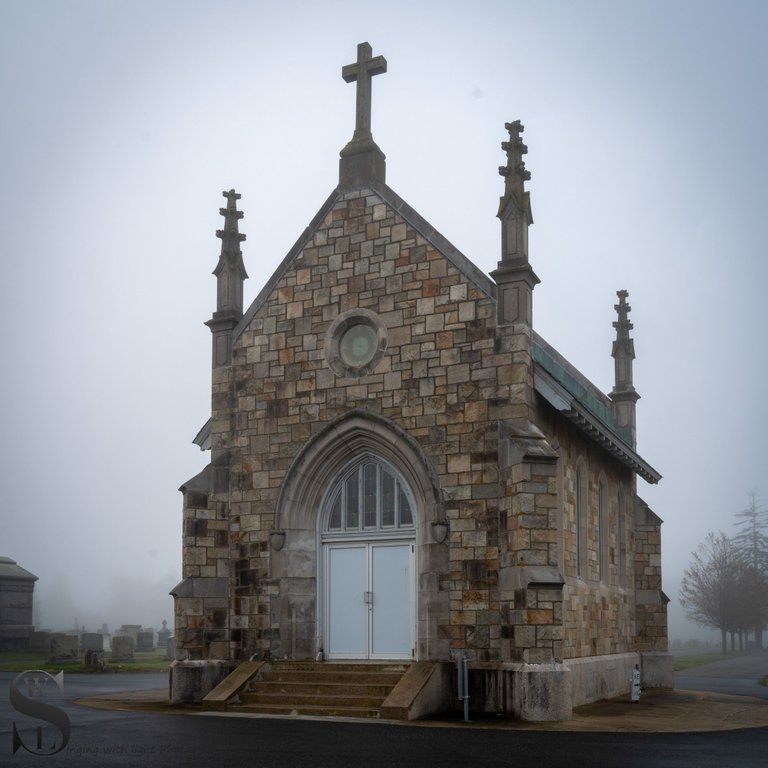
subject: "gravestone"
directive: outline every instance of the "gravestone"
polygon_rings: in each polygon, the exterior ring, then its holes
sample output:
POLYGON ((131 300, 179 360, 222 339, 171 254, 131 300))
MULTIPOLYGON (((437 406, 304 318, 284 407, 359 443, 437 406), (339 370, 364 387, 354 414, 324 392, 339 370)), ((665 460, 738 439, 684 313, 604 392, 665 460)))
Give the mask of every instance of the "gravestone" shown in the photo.
POLYGON ((172 634, 171 636, 167 638, 166 645, 166 658, 170 660, 175 660, 175 638, 172 634))
POLYGON ((32 633, 31 647, 34 651, 50 651, 51 643, 52 633, 48 631, 36 631, 32 633))
POLYGON ((132 637, 135 645, 138 633, 142 630, 141 624, 122 624, 118 633, 118 634, 123 635, 128 635, 132 637))
POLYGON ((157 634, 157 647, 161 649, 165 649, 167 645, 167 639, 171 636, 172 632, 167 627, 167 621, 163 619, 162 624, 162 629, 159 630, 157 634))
POLYGON ((104 650, 104 636, 100 633, 84 633, 81 637, 81 649, 84 654, 90 651, 101 652, 104 650))
POLYGON ((50 661, 57 663, 62 662, 74 662, 78 660, 79 656, 79 637, 75 635, 55 634, 51 640, 50 661))
POLYGON ((134 640, 132 636, 128 635, 119 635, 112 638, 111 649, 111 660, 113 663, 134 661, 134 640))
POLYGON ((154 630, 150 628, 145 628, 138 632, 136 638, 136 650, 145 652, 154 650, 154 630))

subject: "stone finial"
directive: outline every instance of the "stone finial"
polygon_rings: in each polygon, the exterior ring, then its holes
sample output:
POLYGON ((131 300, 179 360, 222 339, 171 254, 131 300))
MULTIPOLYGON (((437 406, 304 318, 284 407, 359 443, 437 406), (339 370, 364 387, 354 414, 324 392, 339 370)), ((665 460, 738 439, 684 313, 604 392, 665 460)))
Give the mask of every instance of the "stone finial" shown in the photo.
POLYGON ((509 140, 501 143, 501 147, 507 154, 507 165, 499 167, 499 172, 505 179, 505 190, 507 194, 514 192, 519 195, 524 195, 524 182, 531 179, 531 174, 526 168, 522 156, 528 153, 528 149, 522 140, 521 135, 524 131, 524 127, 519 119, 509 123, 505 123, 505 127, 509 134, 509 140))
POLYGON ((240 244, 247 237, 240 232, 238 223, 244 214, 237 210, 237 201, 242 196, 232 189, 221 193, 227 200, 227 206, 219 210, 224 219, 224 229, 216 231, 216 236, 221 239, 221 251, 217 265, 213 272, 217 279, 217 298, 216 309, 211 319, 206 322, 213 335, 213 368, 229 365, 231 353, 230 347, 232 331, 243 315, 243 283, 248 276, 244 266, 240 244))
POLYGON ((629 293, 623 289, 616 292, 619 302, 613 306, 618 315, 618 320, 611 323, 617 332, 617 337, 613 345, 612 357, 617 357, 621 348, 634 359, 634 353, 633 342, 628 332, 634 327, 628 317, 632 307, 626 303, 629 293))
POLYGON ((243 310, 242 287, 243 281, 248 278, 243 261, 240 243, 246 239, 246 235, 239 232, 238 223, 244 216, 243 212, 237 210, 237 201, 242 197, 233 189, 221 193, 227 200, 227 208, 220 208, 220 214, 225 218, 224 229, 216 231, 216 236, 222 240, 219 261, 213 273, 218 279, 217 312, 235 312, 241 315, 243 310))
POLYGON ((622 289, 616 292, 620 302, 614 306, 619 318, 611 324, 616 330, 616 337, 612 347, 612 356, 615 362, 615 380, 614 387, 609 396, 613 403, 614 416, 618 427, 630 430, 632 445, 636 446, 636 402, 640 397, 633 386, 633 361, 635 357, 634 343, 630 335, 633 325, 629 318, 631 307, 627 302, 628 291, 622 289))
POLYGON ((497 305, 497 318, 500 325, 507 325, 521 323, 532 326, 532 290, 539 281, 528 260, 528 228, 533 222, 529 194, 524 187, 524 182, 530 178, 530 173, 526 170, 523 156, 528 150, 520 137, 525 127, 517 120, 504 125, 509 133, 509 140, 500 144, 507 156, 507 164, 498 168, 505 181, 504 194, 501 198, 497 215, 502 224, 501 243, 501 259, 491 275, 499 287, 497 305))
POLYGON ((371 131, 372 77, 387 72, 387 62, 383 56, 373 57, 371 45, 367 42, 358 44, 356 62, 342 67, 342 78, 347 82, 356 82, 356 119, 353 137, 340 153, 340 188, 345 189, 352 189, 364 186, 371 181, 385 182, 385 156, 373 139, 371 131))

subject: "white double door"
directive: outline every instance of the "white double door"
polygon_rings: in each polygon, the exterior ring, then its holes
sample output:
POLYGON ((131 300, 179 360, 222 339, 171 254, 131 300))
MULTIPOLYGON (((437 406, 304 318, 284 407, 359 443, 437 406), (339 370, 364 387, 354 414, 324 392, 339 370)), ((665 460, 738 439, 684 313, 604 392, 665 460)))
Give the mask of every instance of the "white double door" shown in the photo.
POLYGON ((327 659, 412 659, 414 644, 414 546, 412 542, 394 541, 390 542, 365 542, 331 543, 325 545, 325 651, 327 659))

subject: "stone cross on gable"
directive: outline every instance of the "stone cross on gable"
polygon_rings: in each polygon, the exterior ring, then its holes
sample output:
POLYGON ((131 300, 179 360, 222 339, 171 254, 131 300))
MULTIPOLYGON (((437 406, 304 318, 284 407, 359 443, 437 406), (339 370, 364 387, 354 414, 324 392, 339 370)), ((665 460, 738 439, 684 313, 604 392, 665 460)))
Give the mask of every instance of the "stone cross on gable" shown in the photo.
POLYGON ((372 141, 371 126, 371 100, 372 96, 371 81, 372 77, 387 72, 387 62, 383 56, 372 57, 372 48, 368 42, 358 44, 356 63, 347 65, 342 68, 342 77, 347 82, 357 82, 356 99, 356 125, 352 141, 372 141))

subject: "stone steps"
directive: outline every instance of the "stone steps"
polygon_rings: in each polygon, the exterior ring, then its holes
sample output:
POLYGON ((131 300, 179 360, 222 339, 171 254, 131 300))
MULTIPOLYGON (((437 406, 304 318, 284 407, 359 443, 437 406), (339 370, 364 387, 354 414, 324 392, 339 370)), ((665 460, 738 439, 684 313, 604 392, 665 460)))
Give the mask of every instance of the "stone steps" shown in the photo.
MULTIPOLYGON (((270 695, 303 696, 364 696, 380 698, 388 695, 397 681, 388 684, 374 683, 320 681, 299 682, 272 679, 259 681, 262 683, 269 682, 268 691, 270 695)), ((259 691, 246 691, 243 695, 256 696, 259 691)))
POLYGON ((230 704, 226 709, 233 711, 273 714, 380 718, 382 704, 408 668, 408 664, 335 663, 331 662, 279 662, 262 671, 257 680, 252 680, 240 694, 238 704, 230 704))

